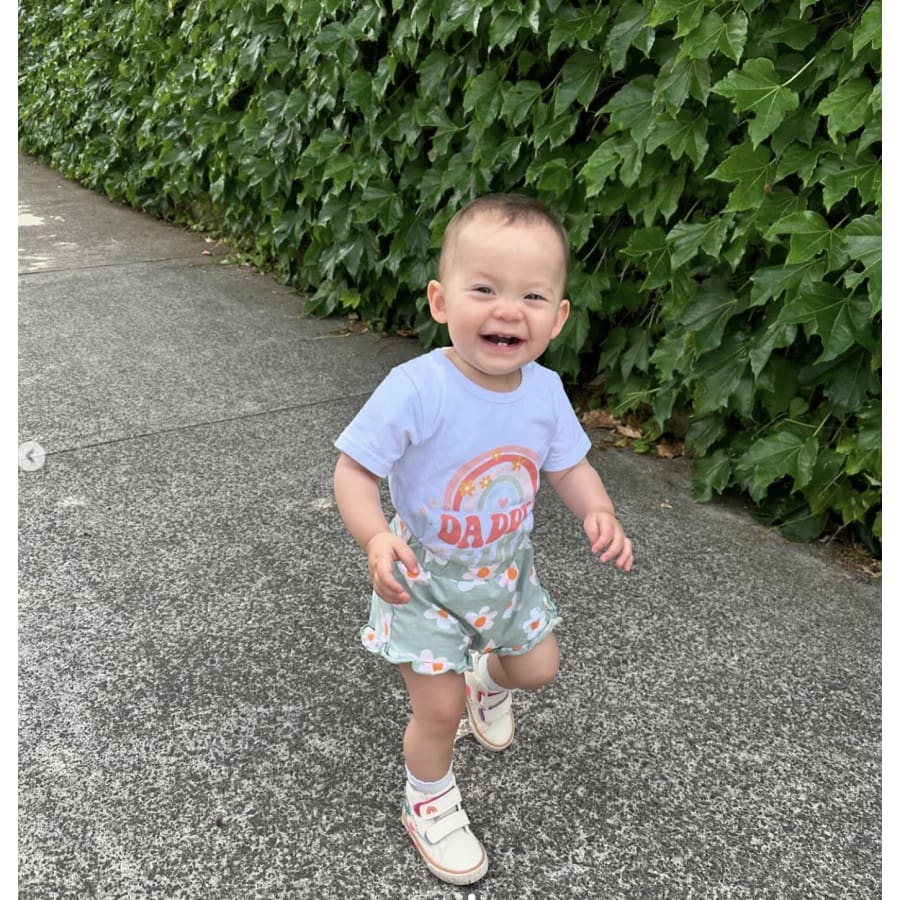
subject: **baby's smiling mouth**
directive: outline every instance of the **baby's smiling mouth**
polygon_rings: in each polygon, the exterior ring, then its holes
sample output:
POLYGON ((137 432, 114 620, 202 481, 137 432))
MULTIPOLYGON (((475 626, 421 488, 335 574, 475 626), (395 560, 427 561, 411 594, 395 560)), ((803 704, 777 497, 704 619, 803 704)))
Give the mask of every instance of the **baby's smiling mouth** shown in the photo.
POLYGON ((494 334, 483 335, 484 339, 499 346, 513 346, 521 343, 521 339, 510 335, 494 334))

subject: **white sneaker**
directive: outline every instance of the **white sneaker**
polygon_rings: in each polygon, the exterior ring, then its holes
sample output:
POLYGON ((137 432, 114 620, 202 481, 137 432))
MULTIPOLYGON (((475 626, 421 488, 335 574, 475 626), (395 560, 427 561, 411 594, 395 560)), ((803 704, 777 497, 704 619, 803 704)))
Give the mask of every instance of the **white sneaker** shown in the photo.
MULTIPOLYGON (((467 714, 472 731, 477 740, 488 749, 495 751, 503 750, 511 744, 516 730, 512 708, 512 692, 508 690, 491 694, 474 670, 465 673, 467 714)), ((473 653, 473 667, 481 654, 473 653)))
POLYGON ((461 804, 461 795, 454 779, 446 792, 431 797, 406 785, 406 802, 400 816, 407 831, 430 871, 438 878, 448 883, 462 885, 473 883, 484 876, 488 868, 488 861, 484 847, 469 827, 469 819, 461 804))

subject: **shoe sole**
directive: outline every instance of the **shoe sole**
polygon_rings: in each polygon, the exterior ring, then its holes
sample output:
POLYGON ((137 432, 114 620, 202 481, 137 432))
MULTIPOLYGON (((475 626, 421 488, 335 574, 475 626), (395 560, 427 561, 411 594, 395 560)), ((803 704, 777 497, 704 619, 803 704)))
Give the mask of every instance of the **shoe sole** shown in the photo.
POLYGON ((481 879, 486 873, 488 869, 488 860, 484 847, 480 844, 482 851, 482 858, 476 866, 468 870, 461 871, 457 870, 450 870, 442 867, 432 860, 421 843, 415 830, 409 823, 404 809, 401 813, 401 820, 407 833, 411 839, 430 872, 439 879, 450 884, 461 885, 471 884, 481 879))
POLYGON ((498 744, 493 742, 482 733, 480 729, 480 721, 477 703, 472 703, 468 695, 466 701, 467 714, 471 730, 473 735, 480 744, 491 751, 498 752, 504 750, 512 743, 515 736, 516 727, 514 718, 513 717, 512 728, 509 739, 504 744, 498 744))

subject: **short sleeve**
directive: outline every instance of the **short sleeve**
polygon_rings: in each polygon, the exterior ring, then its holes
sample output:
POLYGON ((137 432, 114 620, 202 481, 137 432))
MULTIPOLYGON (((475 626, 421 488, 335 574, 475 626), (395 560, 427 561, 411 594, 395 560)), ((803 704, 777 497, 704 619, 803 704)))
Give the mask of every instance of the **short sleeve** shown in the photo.
POLYGON ((398 368, 391 371, 334 443, 337 449, 380 478, 388 476, 397 460, 401 458, 410 444, 418 443, 421 439, 421 403, 415 386, 408 376, 398 368))
POLYGON ((542 467, 547 472, 562 471, 580 462, 591 448, 591 442, 579 421, 566 394, 557 372, 550 372, 549 386, 553 396, 553 402, 556 413, 556 427, 550 449, 542 467))

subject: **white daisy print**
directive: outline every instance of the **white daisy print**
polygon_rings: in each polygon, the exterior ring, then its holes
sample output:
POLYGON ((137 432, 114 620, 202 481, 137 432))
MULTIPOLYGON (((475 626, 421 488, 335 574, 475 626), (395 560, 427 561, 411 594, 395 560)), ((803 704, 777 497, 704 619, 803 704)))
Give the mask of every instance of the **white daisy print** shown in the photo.
POLYGON ((489 579, 493 577, 496 571, 496 566, 486 565, 479 565, 463 573, 463 580, 458 583, 458 589, 463 592, 469 591, 477 585, 484 585, 489 579))
POLYGON ((449 671, 448 660, 444 657, 435 658, 431 650, 426 649, 421 652, 417 660, 412 663, 412 666, 415 671, 422 674, 438 674, 449 671))
POLYGON ((424 567, 420 566, 413 572, 410 572, 404 564, 398 561, 397 565, 401 573, 407 582, 411 584, 429 584, 431 575, 424 567))
POLYGON ((478 613, 472 612, 467 612, 465 618, 477 631, 481 632, 489 630, 494 626, 494 620, 497 614, 495 610, 491 610, 490 607, 485 606, 480 609, 478 613))
POLYGON ((432 605, 431 608, 425 611, 424 616, 427 619, 434 620, 438 628, 442 630, 448 631, 453 628, 453 619, 447 611, 436 606, 432 605))
POLYGON ((501 586, 505 587, 511 592, 515 592, 519 577, 519 569, 514 565, 510 565, 502 572, 498 580, 501 586))
POLYGON ((370 625, 365 627, 361 634, 363 646, 369 649, 375 649, 380 646, 381 642, 375 629, 370 625))
POLYGON ((546 612, 542 609, 535 607, 531 609, 529 621, 524 622, 523 629, 527 635, 537 635, 547 624, 546 612))

